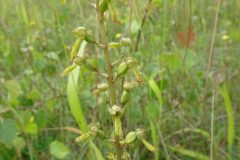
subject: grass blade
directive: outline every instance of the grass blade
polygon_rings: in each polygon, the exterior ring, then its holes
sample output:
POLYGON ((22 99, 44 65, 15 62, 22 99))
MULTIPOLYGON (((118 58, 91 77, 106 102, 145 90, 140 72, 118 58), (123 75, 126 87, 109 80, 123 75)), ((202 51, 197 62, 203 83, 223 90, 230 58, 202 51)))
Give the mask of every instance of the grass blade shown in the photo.
POLYGON ((179 153, 185 156, 191 157, 199 160, 209 160, 209 157, 201 153, 190 150, 180 147, 168 146, 172 151, 179 153))
MULTIPOLYGON (((77 92, 78 80, 79 75, 80 67, 76 67, 69 75, 68 77, 67 92, 68 100, 70 108, 72 114, 79 126, 82 131, 85 132, 87 131, 87 124, 82 109, 78 96, 77 92)), ((80 54, 83 52, 84 48, 86 45, 86 43, 83 43, 81 46, 79 53, 80 54)))
POLYGON ((160 114, 161 115, 163 104, 163 98, 161 89, 160 89, 154 79, 151 77, 150 78, 146 77, 146 78, 148 82, 148 84, 153 91, 157 98, 159 102, 160 108, 159 106, 160 114))
POLYGON ((182 129, 177 131, 171 134, 171 136, 179 134, 186 133, 190 132, 199 134, 208 139, 210 139, 210 136, 208 132, 198 128, 184 128, 182 129))
POLYGON ((67 92, 68 100, 70 108, 72 114, 79 126, 82 131, 85 132, 87 131, 87 124, 81 107, 77 92, 76 88, 77 88, 78 79, 79 73, 80 68, 78 67, 77 67, 69 74, 68 79, 67 92))
POLYGON ((149 121, 151 133, 152 140, 155 148, 157 149, 154 153, 154 160, 158 160, 159 158, 159 152, 157 151, 158 149, 159 142, 157 134, 156 128, 152 120, 149 119, 149 121))
POLYGON ((229 94, 227 90, 226 84, 224 84, 223 88, 219 88, 219 90, 221 94, 224 99, 225 106, 226 108, 228 123, 228 133, 227 137, 228 141, 228 148, 230 153, 232 152, 232 148, 234 141, 235 130, 234 125, 235 124, 234 120, 232 107, 231 100, 229 94))
POLYGON ((89 143, 90 148, 95 154, 96 160, 105 160, 102 154, 97 147, 91 140, 89 143))
MULTIPOLYGON (((80 67, 75 67, 77 68, 73 69, 71 73, 69 74, 68 79, 67 92, 68 100, 71 112, 76 121, 80 128, 84 133, 87 132, 88 128, 87 129, 87 124, 79 99, 77 92, 78 84, 78 80, 80 69, 80 67)), ((96 145, 90 140, 89 143, 90 150, 94 152, 92 153, 95 153, 96 160, 104 160, 102 154, 96 145)), ((83 54, 84 49, 86 45, 86 42, 83 42, 79 50, 78 54, 83 54)))

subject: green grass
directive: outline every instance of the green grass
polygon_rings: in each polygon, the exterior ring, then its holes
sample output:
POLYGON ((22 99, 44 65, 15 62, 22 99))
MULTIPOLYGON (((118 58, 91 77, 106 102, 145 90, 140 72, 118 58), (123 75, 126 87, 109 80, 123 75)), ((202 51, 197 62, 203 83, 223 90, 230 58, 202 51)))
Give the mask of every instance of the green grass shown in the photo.
MULTIPOLYGON (((131 100, 126 109, 127 115, 123 121, 124 134, 137 128, 144 128, 147 138, 159 152, 152 153, 147 151, 142 143, 131 144, 128 148, 133 160, 144 159, 148 160, 181 159, 187 160, 194 159, 207 159, 210 152, 211 108, 211 90, 216 87, 214 122, 214 144, 213 159, 223 160, 228 159, 240 159, 240 130, 238 126, 240 119, 239 113, 240 77, 239 48, 240 38, 240 23, 238 19, 240 6, 239 1, 222 1, 220 12, 212 65, 209 75, 209 85, 204 103, 200 101, 205 85, 205 73, 214 13, 216 5, 213 1, 192 1, 192 22, 195 39, 187 51, 186 64, 182 66, 182 59, 186 50, 177 39, 177 33, 187 31, 189 24, 189 1, 183 0, 153 0, 141 34, 138 51, 130 54, 139 60, 138 70, 145 76, 145 83, 131 93, 131 100)), ((11 131, 15 134, 8 134, 0 132, 0 159, 8 160, 21 159, 55 159, 54 155, 50 154, 50 144, 58 140, 71 150, 64 159, 103 159, 113 148, 106 139, 102 141, 98 140, 78 144, 73 141, 78 135, 58 128, 69 126, 86 132, 88 124, 94 123, 99 125, 108 137, 113 134, 112 129, 112 120, 107 110, 107 94, 96 98, 92 93, 99 81, 98 77, 88 72, 85 68, 77 69, 67 78, 60 76, 63 69, 67 66, 71 46, 74 42, 75 38, 71 31, 78 26, 84 26, 89 28, 97 35, 95 12, 93 6, 86 0, 61 1, 57 0, 26 0, 22 1, 12 0, 0 0, 0 130, 10 121, 16 123, 16 131, 11 131), (7 139, 11 136, 12 141, 8 143, 1 139, 7 139)), ((109 42, 118 42, 121 34, 126 35, 128 30, 129 20, 127 1, 116 1, 119 15, 122 24, 118 25, 111 22, 107 23, 109 42)), ((133 1, 132 30, 131 38, 134 44, 136 42, 137 34, 141 24, 145 6, 149 0, 133 1)), ((98 54, 100 68, 105 67, 100 50, 88 43, 85 50, 81 50, 91 55, 98 54)), ((111 49, 113 59, 123 54, 115 49, 111 49)))

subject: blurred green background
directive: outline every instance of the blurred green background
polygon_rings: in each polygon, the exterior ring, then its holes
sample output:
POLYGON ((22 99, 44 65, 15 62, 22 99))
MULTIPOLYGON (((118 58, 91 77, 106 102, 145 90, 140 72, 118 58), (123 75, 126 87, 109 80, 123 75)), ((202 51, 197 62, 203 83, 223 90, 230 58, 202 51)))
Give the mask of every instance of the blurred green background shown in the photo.
MULTIPOLYGON (((240 108, 240 45, 240 0, 222 0, 220 8, 215 39, 214 52, 210 71, 207 75, 206 70, 215 14, 217 6, 216 1, 202 0, 132 0, 131 38, 135 47, 138 33, 141 29, 141 36, 139 41, 138 50, 132 49, 131 55, 140 61, 138 69, 144 74, 145 83, 132 93, 123 123, 125 133, 138 128, 146 129, 147 139, 159 150, 154 153, 147 151, 141 143, 136 143, 130 146, 129 150, 134 160, 177 160, 208 159, 211 151, 215 160, 240 160, 240 108), (191 45, 186 48, 186 40, 188 33, 191 37, 191 45), (144 23, 141 27, 145 12, 147 16, 144 23), (211 125, 211 118, 214 114, 213 129, 211 125), (214 113, 212 109, 212 100, 214 96, 214 113), (206 74, 209 80, 206 88, 206 74), (184 64, 182 58, 186 55, 184 64)), ((67 96, 67 78, 59 75, 69 65, 68 56, 75 38, 71 31, 78 26, 84 26, 97 35, 97 27, 96 14, 93 6, 94 0, 0 0, 0 160, 32 160, 65 159, 69 160, 82 159, 95 159, 89 150, 92 146, 85 143, 78 144, 73 140, 79 135, 71 131, 79 127, 70 111, 67 96)), ((85 118, 88 124, 92 123, 99 124, 100 128, 108 135, 112 135, 112 120, 106 107, 106 96, 96 97, 91 94, 98 81, 96 75, 88 72, 84 67, 80 72, 77 92, 85 118)), ((116 24, 107 19, 107 25, 109 41, 119 41, 122 35, 126 35, 129 29, 129 6, 127 0, 118 0, 115 4, 122 23, 116 24)), ((106 140, 95 139, 94 143, 104 156, 113 149, 106 140)), ((98 50, 92 45, 87 45, 85 52, 95 55, 98 50)), ((111 50, 113 59, 121 56, 121 52, 117 50, 111 50)), ((102 56, 98 55, 102 61, 102 56)))

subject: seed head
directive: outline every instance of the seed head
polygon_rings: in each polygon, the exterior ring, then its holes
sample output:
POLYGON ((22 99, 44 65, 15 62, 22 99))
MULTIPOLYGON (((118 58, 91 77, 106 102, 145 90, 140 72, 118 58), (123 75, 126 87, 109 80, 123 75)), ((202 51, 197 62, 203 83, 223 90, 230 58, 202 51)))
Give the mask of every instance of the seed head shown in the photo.
POLYGON ((119 66, 117 72, 117 77, 121 77, 125 75, 128 70, 128 66, 126 62, 122 62, 119 66))
POLYGON ((129 144, 135 141, 137 137, 137 133, 135 132, 129 132, 126 137, 125 139, 125 143, 129 144))
POLYGON ((130 93, 128 91, 124 90, 121 96, 121 103, 123 106, 128 103, 128 102, 130 98, 130 93))
POLYGON ((121 46, 125 47, 129 47, 133 44, 132 43, 131 39, 127 37, 123 37, 120 41, 121 46))
POLYGON ((126 62, 129 68, 131 68, 135 66, 135 64, 136 66, 138 62, 137 61, 134 57, 127 57, 126 62))
POLYGON ((103 92, 107 90, 108 88, 108 84, 106 83, 102 83, 97 85, 97 89, 101 92, 103 92))
POLYGON ((73 32, 73 33, 79 37, 80 38, 84 38, 86 36, 87 32, 87 31, 85 27, 78 27, 74 29, 73 32))
POLYGON ((123 113, 123 109, 120 107, 116 105, 114 105, 110 110, 110 114, 114 116, 117 116, 122 114, 123 113))

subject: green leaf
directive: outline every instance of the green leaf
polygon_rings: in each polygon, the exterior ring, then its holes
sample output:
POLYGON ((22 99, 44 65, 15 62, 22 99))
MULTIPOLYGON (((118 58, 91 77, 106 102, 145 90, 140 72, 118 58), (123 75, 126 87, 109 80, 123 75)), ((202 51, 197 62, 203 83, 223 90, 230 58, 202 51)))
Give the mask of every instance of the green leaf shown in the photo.
POLYGON ((28 93, 28 94, 27 98, 32 100, 35 101, 39 100, 41 97, 41 93, 38 91, 40 90, 34 89, 32 90, 28 93))
POLYGON ((117 42, 111 42, 108 44, 110 48, 120 48, 121 46, 121 44, 117 42))
POLYGON ((186 57, 185 62, 185 64, 187 68, 191 68, 199 62, 199 59, 195 52, 191 50, 185 50, 181 49, 177 51, 179 52, 174 54, 179 55, 181 56, 179 56, 178 57, 180 62, 182 65, 182 59, 184 56, 186 56, 185 59, 186 57), (181 58, 179 57, 183 57, 181 58))
POLYGON ((179 153, 186 156, 194 158, 200 160, 209 160, 209 157, 205 155, 191 150, 185 149, 180 147, 168 146, 172 151, 179 153))
POLYGON ((13 144, 16 149, 19 150, 19 151, 23 149, 26 145, 24 138, 20 137, 15 137, 13 140, 13 144))
MULTIPOLYGON (((159 139, 157 134, 158 134, 157 130, 152 120, 149 119, 149 121, 151 133, 152 140, 155 148, 157 148, 159 144, 159 139)), ((154 152, 154 159, 157 160, 159 159, 159 152, 154 152)))
POLYGON ((147 114, 149 118, 154 119, 159 118, 159 106, 158 102, 150 102, 146 107, 147 114))
POLYGON ((19 81, 14 80, 10 80, 5 82, 5 86, 8 90, 12 97, 18 97, 20 95, 21 91, 21 87, 18 82, 19 81))
POLYGON ((35 121, 39 129, 40 129, 44 128, 47 123, 48 118, 47 114, 48 113, 42 110, 40 110, 36 113, 35 117, 35 121))
POLYGON ((72 61, 74 59, 78 52, 82 42, 83 41, 82 38, 78 38, 74 43, 72 47, 72 49, 70 55, 70 61, 72 61))
POLYGON ((228 122, 228 133, 227 137, 228 141, 228 147, 230 154, 232 151, 232 147, 234 142, 235 132, 235 126, 234 128, 235 124, 233 114, 233 112, 231 100, 227 89, 226 84, 224 84, 223 88, 219 88, 219 91, 224 99, 225 106, 227 114, 228 122))
MULTIPOLYGON (((85 133, 86 133, 88 129, 87 127, 87 123, 85 119, 79 99, 77 91, 78 85, 78 80, 80 69, 80 67, 78 66, 69 74, 68 79, 67 92, 68 100, 71 112, 77 123, 80 129, 85 133)), ((95 144, 90 140, 89 142, 90 150, 94 152, 97 160, 104 160, 104 159, 101 153, 95 144)), ((80 49, 78 54, 80 55, 83 54, 84 49, 87 43, 84 41, 81 45, 80 49)))
POLYGON ((72 66, 69 66, 66 68, 64 70, 61 74, 61 76, 66 76, 67 75, 78 66, 74 65, 70 65, 72 66))
POLYGON ((100 4, 99 8, 101 13, 103 14, 104 12, 108 10, 108 5, 107 0, 103 0, 100 4))
POLYGON ((137 34, 141 27, 141 24, 135 19, 133 19, 131 26, 132 35, 133 34, 137 34))
POLYGON ((153 0, 153 3, 157 5, 162 5, 163 4, 163 0, 153 0))
POLYGON ((20 114, 20 116, 23 122, 23 124, 21 124, 25 132, 29 134, 37 134, 37 129, 38 129, 37 125, 34 120, 34 117, 30 111, 29 112, 28 110, 19 112, 20 114))
MULTIPOLYGON (((69 75, 68 77, 67 94, 68 100, 70 107, 71 112, 73 116, 78 124, 80 128, 83 132, 87 132, 87 125, 81 105, 79 99, 77 91, 78 85, 78 79, 79 75, 80 67, 76 67, 69 75)), ((82 53, 85 46, 86 46, 86 42, 83 42, 80 49, 80 53, 82 53)))
POLYGON ((118 23, 120 22, 120 20, 117 13, 114 3, 114 1, 112 0, 108 0, 108 8, 113 22, 118 23))
POLYGON ((154 146, 144 139, 141 139, 141 141, 142 141, 144 145, 149 151, 154 152, 156 151, 156 148, 154 146))
POLYGON ((91 136, 90 132, 88 132, 86 133, 82 135, 81 135, 74 140, 77 142, 81 142, 90 138, 91 136))
POLYGON ((125 143, 129 144, 133 142, 134 142, 137 137, 137 136, 136 132, 130 132, 126 135, 125 142, 125 143))
POLYGON ((31 55, 33 55, 33 59, 34 69, 37 71, 35 72, 40 72, 45 68, 48 63, 46 59, 42 53, 40 52, 33 52, 35 53, 31 55))
POLYGON ((210 138, 210 136, 208 132, 198 128, 184 128, 182 129, 177 131, 173 133, 174 135, 178 134, 191 132, 196 133, 197 133, 208 139, 210 138))
POLYGON ((21 95, 18 97, 19 105, 26 107, 29 107, 33 105, 34 104, 33 100, 32 100, 28 98, 24 95, 21 95))
POLYGON ((22 119, 22 125, 26 125, 30 120, 32 117, 32 113, 28 110, 24 110, 26 111, 16 111, 19 115, 21 117, 18 117, 22 119))
POLYGON ((21 4, 17 6, 19 6, 19 12, 20 10, 19 14, 20 14, 22 19, 24 20, 26 26, 27 25, 29 24, 29 19, 27 14, 26 7, 25 8, 24 3, 19 3, 21 4))
POLYGON ((59 159, 62 159, 66 157, 70 152, 70 151, 69 147, 68 147, 62 143, 58 141, 53 141, 50 145, 50 154, 55 157, 59 159))
POLYGON ((163 104, 163 98, 161 89, 160 89, 154 79, 151 77, 152 78, 147 78, 148 82, 148 84, 155 94, 159 102, 159 107, 160 113, 161 115, 163 104))
POLYGON ((91 150, 95 153, 96 160, 105 160, 102 154, 97 147, 92 141, 89 141, 89 145, 91 150))
POLYGON ((10 119, 6 119, 1 123, 0 124, 0 142, 6 145, 11 145, 13 140, 16 136, 17 130, 16 126, 16 122, 14 120, 10 119))
POLYGON ((4 84, 7 89, 9 93, 9 103, 15 106, 18 105, 19 101, 18 103, 18 97, 22 92, 20 84, 19 85, 18 81, 14 80, 8 80, 10 81, 6 81, 5 84, 4 84))
POLYGON ((37 134, 37 128, 38 130, 37 125, 37 124, 31 121, 29 121, 25 126, 25 132, 29 134, 37 134))
POLYGON ((160 62, 161 66, 163 66, 172 70, 177 69, 179 66, 180 68, 180 66, 182 62, 181 57, 180 58, 179 54, 175 53, 161 53, 160 58, 160 62))

